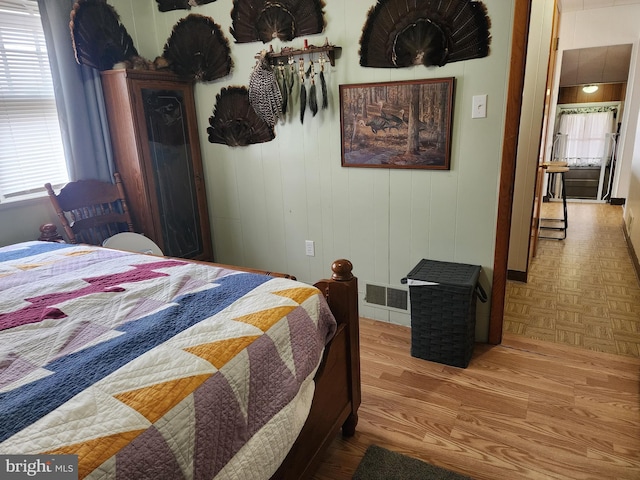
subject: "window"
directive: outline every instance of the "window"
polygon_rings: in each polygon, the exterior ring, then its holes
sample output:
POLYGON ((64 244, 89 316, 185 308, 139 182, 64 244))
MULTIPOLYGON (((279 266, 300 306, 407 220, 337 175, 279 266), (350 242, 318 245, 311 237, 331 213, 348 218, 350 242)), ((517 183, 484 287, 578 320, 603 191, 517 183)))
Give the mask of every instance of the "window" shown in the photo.
POLYGON ((47 182, 57 185, 66 183, 68 179, 53 89, 51 74, 42 26, 36 0, 0 0, 0 203, 20 199, 44 190, 43 185, 47 182))
POLYGON ((562 151, 563 155, 563 160, 567 161, 569 166, 600 166, 607 155, 607 135, 615 131, 615 116, 612 107, 599 107, 587 108, 561 109, 561 114, 558 132, 566 136, 562 151))

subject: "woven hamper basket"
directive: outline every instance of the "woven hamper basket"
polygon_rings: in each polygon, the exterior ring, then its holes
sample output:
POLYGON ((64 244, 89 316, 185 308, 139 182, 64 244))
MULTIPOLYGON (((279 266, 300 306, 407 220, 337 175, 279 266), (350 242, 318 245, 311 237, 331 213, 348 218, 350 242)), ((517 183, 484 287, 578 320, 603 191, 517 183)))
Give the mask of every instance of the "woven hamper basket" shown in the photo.
POLYGON ((472 356, 475 342, 476 304, 480 266, 429 260, 423 259, 407 276, 410 292, 412 337, 411 342, 411 356, 463 368, 467 367, 472 356), (423 286, 423 282, 434 283, 423 286))

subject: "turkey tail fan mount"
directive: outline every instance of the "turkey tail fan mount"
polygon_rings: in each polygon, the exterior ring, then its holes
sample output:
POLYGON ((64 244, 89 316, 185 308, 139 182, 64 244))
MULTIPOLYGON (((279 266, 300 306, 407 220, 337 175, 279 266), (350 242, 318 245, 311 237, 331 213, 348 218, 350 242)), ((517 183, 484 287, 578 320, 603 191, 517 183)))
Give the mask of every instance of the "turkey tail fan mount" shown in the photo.
POLYGON ((76 60, 80 64, 89 66, 102 71, 112 69, 115 64, 126 61, 131 61, 138 57, 138 53, 129 34, 121 23, 116 10, 104 0, 78 0, 73 6, 70 16, 70 28, 72 43, 76 60))
POLYGON ((282 41, 289 41, 300 36, 321 33, 325 27, 323 10, 324 6, 323 0, 234 0, 231 14, 232 20, 231 32, 237 43, 246 43, 260 41, 267 43, 278 37, 282 41))
POLYGON ((490 36, 490 22, 486 8, 482 2, 473 0, 446 0, 432 1, 410 0, 378 0, 377 4, 370 9, 360 42, 360 65, 365 67, 398 68, 421 64, 425 66, 442 66, 448 63, 487 56, 489 52, 490 36))
POLYGON ((193 6, 202 5, 214 2, 215 0, 156 0, 160 12, 164 12, 181 9, 185 10, 189 10, 193 6))
POLYGON ((249 95, 247 87, 224 87, 217 96, 213 116, 209 118, 210 127, 207 128, 209 142, 229 145, 233 147, 268 142, 275 138, 274 129, 265 122, 255 111, 249 101, 249 95))
POLYGON ((233 64, 230 54, 229 42, 222 32, 221 28, 209 17, 197 14, 191 14, 176 23, 171 34, 164 47, 163 56, 169 64, 169 68, 179 76, 193 79, 197 81, 211 81, 228 75, 231 71, 233 64))

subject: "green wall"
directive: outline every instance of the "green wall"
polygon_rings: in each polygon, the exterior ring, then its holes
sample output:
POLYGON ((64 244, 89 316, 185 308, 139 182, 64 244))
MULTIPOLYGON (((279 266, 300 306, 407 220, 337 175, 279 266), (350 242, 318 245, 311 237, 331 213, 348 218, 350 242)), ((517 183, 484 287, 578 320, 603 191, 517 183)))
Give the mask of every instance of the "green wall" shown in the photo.
MULTIPOLYGON (((158 12, 155 0, 111 0, 142 56, 152 59, 160 54, 174 24, 190 12, 211 16, 222 28, 230 42, 234 68, 230 76, 196 87, 198 119, 216 261, 296 274, 299 280, 310 282, 330 275, 329 267, 336 258, 349 258, 354 264, 363 298, 366 282, 401 287, 400 281, 421 258, 482 265, 481 284, 488 290, 492 280, 500 165, 510 53, 513 4, 502 0, 485 0, 491 22, 492 41, 489 57, 429 68, 377 69, 359 67, 359 41, 368 11, 376 2, 326 0, 325 17, 327 26, 322 34, 306 37, 310 45, 322 45, 326 39, 343 49, 334 67, 327 66, 326 74, 330 98, 330 108, 306 119, 303 125, 296 119, 276 126, 276 139, 268 143, 237 148, 208 143, 206 131, 220 88, 233 85, 247 85, 256 54, 265 47, 262 43, 236 44, 229 31, 232 2, 221 0, 186 11, 158 12), (447 171, 341 168, 341 150, 338 85, 442 77, 455 77, 451 169, 447 171), (472 95, 488 94, 487 118, 471 119, 472 95), (305 240, 315 240, 316 257, 305 256, 305 240)), ((361 300, 360 308, 362 316, 409 325, 409 315, 370 306, 361 300)), ((476 339, 485 341, 488 333, 489 304, 480 305, 476 339)), ((301 47, 303 39, 298 37, 287 46, 301 47)), ((282 44, 274 41, 277 51, 282 44)))

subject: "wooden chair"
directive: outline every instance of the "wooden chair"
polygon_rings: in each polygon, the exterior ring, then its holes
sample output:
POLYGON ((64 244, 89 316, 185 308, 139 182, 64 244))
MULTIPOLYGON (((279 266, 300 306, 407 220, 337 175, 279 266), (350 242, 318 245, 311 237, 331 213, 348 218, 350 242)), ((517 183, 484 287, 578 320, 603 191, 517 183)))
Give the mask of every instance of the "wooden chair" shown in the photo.
POLYGON ((70 243, 84 243, 94 245, 102 245, 104 240, 120 232, 133 232, 133 224, 126 202, 122 183, 119 173, 114 173, 115 184, 94 180, 83 180, 67 183, 56 196, 50 183, 44 184, 51 202, 58 216, 70 243))

